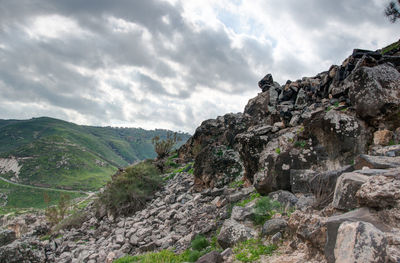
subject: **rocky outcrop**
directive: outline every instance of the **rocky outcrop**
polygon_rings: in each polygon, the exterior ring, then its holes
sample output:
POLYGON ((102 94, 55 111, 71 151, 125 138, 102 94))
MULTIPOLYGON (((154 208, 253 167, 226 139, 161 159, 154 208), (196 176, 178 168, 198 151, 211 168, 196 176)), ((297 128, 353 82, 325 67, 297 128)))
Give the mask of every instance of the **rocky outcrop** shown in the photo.
POLYGON ((15 260, 26 263, 30 256, 33 262, 110 262, 124 255, 169 249, 180 252, 188 248, 193 238, 199 234, 214 238, 227 253, 210 252, 197 262, 233 262, 232 248, 242 241, 259 238, 266 244, 279 244, 283 257, 275 257, 277 263, 289 259, 293 262, 400 262, 400 145, 393 145, 400 141, 400 58, 371 51, 357 49, 339 66, 335 65, 325 72, 281 85, 275 82, 271 74, 266 75, 258 84, 262 92, 248 102, 243 113, 227 114, 214 120, 206 120, 197 128, 195 133, 178 151, 180 159, 176 164, 194 160, 194 175, 186 171, 165 175, 166 184, 142 210, 128 216, 115 218, 102 213, 96 214, 90 206, 86 209, 87 219, 80 227, 61 231, 62 236, 53 236, 48 240, 38 241, 41 228, 24 230, 17 240, 7 239, 0 249, 0 261, 15 260), (260 208, 256 208, 261 194, 280 203, 278 210, 266 206, 267 217, 255 224, 260 208))

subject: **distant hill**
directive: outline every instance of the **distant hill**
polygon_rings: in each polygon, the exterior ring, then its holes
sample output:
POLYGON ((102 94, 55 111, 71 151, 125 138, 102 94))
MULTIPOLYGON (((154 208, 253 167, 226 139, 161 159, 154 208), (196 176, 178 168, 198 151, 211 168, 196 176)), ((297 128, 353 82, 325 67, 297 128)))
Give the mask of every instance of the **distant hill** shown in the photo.
MULTIPOLYGON (((82 190, 94 190, 104 185, 110 177, 117 169, 147 158, 154 158, 156 154, 150 140, 155 136, 165 138, 169 131, 160 129, 154 130, 146 130, 139 128, 124 128, 83 126, 60 120, 46 117, 27 120, 0 120, 0 176, 14 182, 31 185, 55 188, 82 190)), ((181 140, 178 145, 183 144, 189 138, 190 134, 178 133, 181 140)))

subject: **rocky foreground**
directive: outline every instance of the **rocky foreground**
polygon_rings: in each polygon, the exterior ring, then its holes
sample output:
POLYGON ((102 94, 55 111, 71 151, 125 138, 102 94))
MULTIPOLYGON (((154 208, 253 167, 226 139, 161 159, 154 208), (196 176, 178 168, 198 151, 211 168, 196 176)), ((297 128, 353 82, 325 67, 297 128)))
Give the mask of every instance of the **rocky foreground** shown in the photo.
POLYGON ((238 260, 231 249, 242 241, 260 238, 266 244, 277 244, 277 253, 260 257, 259 262, 400 262, 400 54, 398 49, 383 54, 379 51, 355 50, 340 66, 334 66, 316 76, 280 85, 268 74, 259 83, 262 92, 250 100, 243 113, 230 114, 203 122, 186 144, 179 149, 178 163, 194 162, 194 175, 187 169, 174 176, 144 209, 130 216, 115 217, 90 205, 82 213, 86 216, 82 224, 76 227, 59 231, 46 240, 42 238, 47 229, 42 215, 26 215, 13 219, 2 218, 5 230, 0 235, 0 262, 110 262, 127 254, 133 255, 165 249, 173 249, 177 252, 185 250, 196 235, 215 236, 223 252, 214 252, 201 257, 198 262, 233 262, 238 260), (279 202, 282 208, 261 226, 254 224, 255 204, 260 197, 257 193, 279 202))

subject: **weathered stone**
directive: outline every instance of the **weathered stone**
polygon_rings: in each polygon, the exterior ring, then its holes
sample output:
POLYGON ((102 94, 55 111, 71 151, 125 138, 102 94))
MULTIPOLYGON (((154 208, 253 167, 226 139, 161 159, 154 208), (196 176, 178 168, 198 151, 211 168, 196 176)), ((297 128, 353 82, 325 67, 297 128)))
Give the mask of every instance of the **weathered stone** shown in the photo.
POLYGON ((336 262, 347 263, 365 263, 386 262, 387 252, 386 254, 387 241, 383 233, 370 223, 364 222, 343 222, 340 226, 338 230, 334 252, 336 262))
POLYGON ((212 251, 204 255, 197 260, 196 263, 223 263, 223 258, 220 253, 216 251, 212 251))
POLYGON ((254 209, 250 207, 246 207, 234 206, 232 209, 232 211, 231 218, 238 221, 244 221, 250 219, 254 217, 254 209))
POLYGON ((268 197, 272 199, 273 200, 277 201, 283 205, 285 207, 294 207, 298 201, 298 198, 292 193, 288 191, 283 190, 279 190, 279 191, 272 192, 268 194, 268 197))
POLYGON ((393 137, 393 133, 391 131, 384 129, 386 130, 380 130, 375 132, 373 136, 373 141, 375 145, 380 145, 385 146, 389 145, 389 144, 393 137))
POLYGON ((394 157, 378 156, 374 156, 362 154, 356 158, 355 163, 355 169, 361 169, 364 167, 368 167, 372 169, 384 169, 400 167, 400 157, 394 157))
POLYGON ((314 247, 321 251, 323 251, 326 241, 326 218, 319 216, 315 214, 311 214, 308 212, 304 212, 297 210, 293 213, 292 213, 288 221, 288 226, 293 233, 302 240, 309 242, 314 247))
POLYGON ((356 196, 357 191, 360 189, 361 185, 368 181, 368 177, 367 176, 352 172, 353 173, 345 173, 340 176, 337 182, 334 194, 333 199, 332 205, 336 208, 340 209, 347 210, 353 209, 359 206, 356 196))
POLYGON ((315 171, 311 170, 299 170, 291 169, 290 172, 290 177, 291 191, 294 193, 310 193, 311 191, 310 185, 311 179, 315 177, 316 173, 315 171))
POLYGON ((386 115, 390 115, 391 109, 399 108, 400 104, 400 73, 393 67, 388 64, 383 64, 372 68, 362 67, 356 70, 352 75, 351 81, 349 84, 349 95, 352 105, 354 105, 356 112, 363 118, 373 118, 383 114, 386 115))
MULTIPOLYGON (((373 176, 368 179, 367 182, 362 185, 358 191, 356 196, 360 204, 365 206, 379 208, 396 207, 400 207, 400 177, 378 176, 373 176)), ((396 171, 399 172, 399 170, 396 171)))
POLYGON ((308 209, 310 207, 314 206, 317 200, 313 194, 307 194, 300 196, 297 203, 296 202, 295 208, 303 211, 304 210, 308 209))
POLYGON ((270 236, 275 234, 279 232, 285 231, 287 224, 286 220, 279 218, 275 218, 277 219, 271 219, 266 221, 263 226, 262 229, 262 235, 265 236, 270 236))
POLYGON ((370 223, 381 231, 387 231, 390 229, 381 222, 378 216, 377 216, 371 211, 367 208, 361 208, 341 215, 329 217, 326 223, 327 229, 327 236, 325 248, 325 257, 329 263, 335 263, 335 256, 334 251, 339 227, 342 223, 347 221, 350 222, 356 222, 361 221, 370 223))
POLYGON ((244 114, 251 116, 251 117, 254 121, 256 120, 260 120, 269 116, 268 107, 268 105, 270 101, 269 93, 268 92, 264 92, 259 94, 254 98, 249 100, 248 104, 246 105, 244 110, 244 114))
POLYGON ((396 145, 389 146, 383 147, 380 146, 376 147, 372 147, 371 151, 371 155, 379 156, 383 156, 392 157, 400 156, 400 144, 398 144, 396 145))
POLYGON ((227 219, 229 220, 225 220, 223 224, 220 232, 217 238, 218 242, 221 246, 222 248, 226 248, 231 247, 235 244, 239 242, 244 241, 251 238, 255 238, 258 234, 252 229, 231 219, 227 219))

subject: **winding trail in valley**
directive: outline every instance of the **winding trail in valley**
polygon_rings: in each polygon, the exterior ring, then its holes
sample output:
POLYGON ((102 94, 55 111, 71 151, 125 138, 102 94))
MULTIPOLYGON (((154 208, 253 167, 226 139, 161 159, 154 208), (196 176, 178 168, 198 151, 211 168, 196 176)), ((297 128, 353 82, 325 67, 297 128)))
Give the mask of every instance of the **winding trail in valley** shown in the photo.
POLYGON ((18 186, 25 187, 42 190, 47 190, 63 192, 68 193, 80 193, 85 194, 89 196, 93 195, 96 192, 87 192, 79 190, 68 190, 55 188, 51 188, 35 186, 23 184, 21 184, 11 181, 0 176, 0 180, 18 186))

